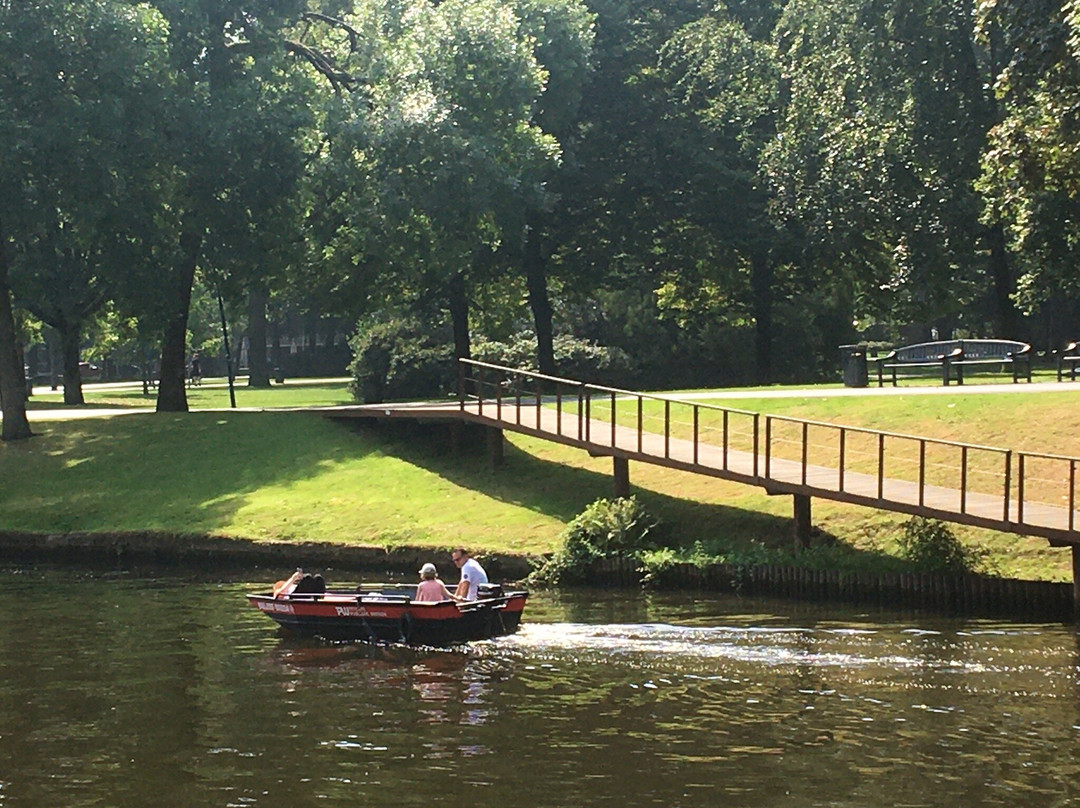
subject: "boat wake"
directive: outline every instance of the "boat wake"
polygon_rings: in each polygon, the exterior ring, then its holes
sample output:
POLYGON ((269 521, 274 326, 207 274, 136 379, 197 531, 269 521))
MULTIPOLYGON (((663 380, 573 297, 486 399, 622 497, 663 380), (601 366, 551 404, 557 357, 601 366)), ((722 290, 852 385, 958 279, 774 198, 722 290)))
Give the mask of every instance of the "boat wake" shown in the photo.
MULTIPOLYGON (((886 664, 892 667, 913 667, 925 665, 927 660, 895 654, 887 656, 865 655, 851 650, 852 644, 860 645, 860 633, 844 632, 842 644, 848 651, 830 647, 838 635, 802 628, 685 627, 666 624, 630 624, 596 625, 564 623, 543 625, 529 624, 507 642, 531 653, 562 655, 569 653, 576 658, 622 658, 631 663, 647 657, 688 660, 724 660, 771 665, 792 665, 826 667, 847 667, 886 664)), ((868 639, 874 632, 864 632, 868 639)))
MULTIPOLYGON (((957 634, 946 636, 933 632, 911 629, 882 630, 858 628, 751 627, 739 626, 692 627, 655 623, 593 625, 572 623, 529 624, 512 637, 499 640, 500 646, 522 656, 541 659, 556 664, 563 661, 659 668, 690 674, 709 674, 725 667, 756 668, 840 669, 859 673, 860 677, 892 676, 897 673, 917 671, 948 676, 969 674, 997 676, 1015 671, 1007 656, 1003 657, 993 635, 957 634)), ((1049 672, 1056 678, 1062 671, 1049 672)))

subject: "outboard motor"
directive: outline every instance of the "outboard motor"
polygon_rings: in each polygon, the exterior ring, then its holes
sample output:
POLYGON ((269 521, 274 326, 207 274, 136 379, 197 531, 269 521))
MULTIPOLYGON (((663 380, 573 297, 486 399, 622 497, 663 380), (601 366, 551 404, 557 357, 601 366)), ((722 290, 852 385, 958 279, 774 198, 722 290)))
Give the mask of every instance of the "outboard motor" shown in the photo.
POLYGON ((503 592, 501 584, 493 583, 478 584, 478 599, 496 598, 502 596, 503 592))

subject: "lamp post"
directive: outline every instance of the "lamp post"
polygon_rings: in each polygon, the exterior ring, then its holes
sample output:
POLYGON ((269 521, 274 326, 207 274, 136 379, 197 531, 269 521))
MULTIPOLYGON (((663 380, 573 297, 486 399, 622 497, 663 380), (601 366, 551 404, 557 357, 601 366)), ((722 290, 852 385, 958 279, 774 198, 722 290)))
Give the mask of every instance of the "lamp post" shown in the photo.
POLYGON ((231 408, 236 408, 236 401, 234 385, 234 379, 226 317, 222 295, 219 290, 217 294, 222 330, 223 334, 230 403, 231 408))

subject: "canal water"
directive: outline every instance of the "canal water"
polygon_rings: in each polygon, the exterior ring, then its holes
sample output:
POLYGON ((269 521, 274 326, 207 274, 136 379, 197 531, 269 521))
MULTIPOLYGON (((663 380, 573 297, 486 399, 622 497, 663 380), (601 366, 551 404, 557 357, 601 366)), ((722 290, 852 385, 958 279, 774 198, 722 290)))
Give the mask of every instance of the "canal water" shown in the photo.
POLYGON ((1080 806, 1080 644, 1074 626, 958 620, 756 600, 596 591, 535 595, 517 636, 446 651, 289 641, 242 597, 266 582, 205 580, 23 568, 0 571, 0 807, 149 806, 619 806, 1080 806))

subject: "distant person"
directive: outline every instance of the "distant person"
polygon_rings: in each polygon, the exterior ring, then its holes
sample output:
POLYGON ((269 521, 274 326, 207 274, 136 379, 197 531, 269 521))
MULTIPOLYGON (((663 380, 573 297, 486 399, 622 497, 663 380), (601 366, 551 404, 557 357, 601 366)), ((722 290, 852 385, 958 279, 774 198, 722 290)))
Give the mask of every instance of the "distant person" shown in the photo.
POLYGON ((296 572, 287 580, 275 582, 273 589, 274 598, 280 598, 295 594, 324 594, 326 590, 325 581, 321 574, 304 573, 301 568, 297 568, 296 572))
POLYGON ((296 572, 286 580, 277 581, 273 587, 273 594, 275 598, 285 597, 293 593, 298 583, 302 580, 304 573, 302 569, 297 568, 296 572))
POLYGON ((429 562, 422 565, 419 571, 422 580, 418 585, 416 594, 414 598, 415 601, 433 601, 437 602, 445 600, 454 599, 454 595, 439 578, 435 565, 429 562))
POLYGON ((191 364, 190 376, 192 384, 197 386, 201 384, 201 377, 202 377, 200 353, 197 351, 192 355, 191 364))
POLYGON ((479 586, 488 582, 488 578, 484 568, 461 547, 452 551, 451 556, 454 564, 460 568, 460 581, 455 592, 456 597, 462 600, 471 601, 477 599, 479 586))

